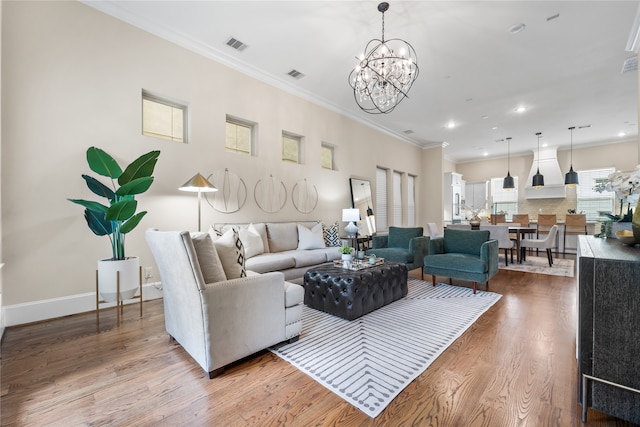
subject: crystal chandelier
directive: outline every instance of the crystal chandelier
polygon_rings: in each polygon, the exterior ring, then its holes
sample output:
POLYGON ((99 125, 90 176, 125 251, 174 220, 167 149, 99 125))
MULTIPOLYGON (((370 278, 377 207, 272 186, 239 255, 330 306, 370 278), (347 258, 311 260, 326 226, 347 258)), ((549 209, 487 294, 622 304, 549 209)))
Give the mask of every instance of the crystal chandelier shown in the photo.
POLYGON ((369 41, 365 48, 365 53, 360 56, 358 65, 350 72, 349 82, 354 91, 354 97, 359 107, 364 111, 371 114, 390 113, 404 99, 418 75, 417 57, 414 48, 407 42, 400 39, 384 40, 384 13, 389 9, 389 3, 383 2, 378 5, 378 9, 382 14, 382 38, 369 41))

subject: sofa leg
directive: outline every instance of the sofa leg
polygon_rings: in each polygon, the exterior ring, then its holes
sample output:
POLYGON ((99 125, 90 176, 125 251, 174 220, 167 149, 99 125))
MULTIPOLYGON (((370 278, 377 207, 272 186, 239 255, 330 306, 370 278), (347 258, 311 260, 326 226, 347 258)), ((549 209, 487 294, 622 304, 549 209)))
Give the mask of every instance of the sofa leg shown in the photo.
POLYGON ((223 367, 222 367, 209 372, 208 373, 209 379, 212 379, 224 373, 225 368, 223 367))
POLYGON ((294 337, 293 337, 287 340, 286 341, 287 344, 291 344, 298 341, 299 339, 299 335, 294 337))
POLYGON ((436 282, 436 276, 434 275, 432 275, 432 284, 435 288, 436 282))
POLYGON ((449 285, 452 285, 452 278, 449 278, 449 285))
POLYGON ((476 292, 477 282, 474 281, 473 284, 473 293, 475 296, 476 292))

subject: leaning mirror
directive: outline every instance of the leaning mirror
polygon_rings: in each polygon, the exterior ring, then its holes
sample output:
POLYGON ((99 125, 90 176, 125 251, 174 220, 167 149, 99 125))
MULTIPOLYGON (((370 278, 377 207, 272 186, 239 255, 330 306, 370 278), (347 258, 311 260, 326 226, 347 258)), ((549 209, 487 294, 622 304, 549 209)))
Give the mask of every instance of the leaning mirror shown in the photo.
POLYGON ((376 232, 376 226, 374 212, 372 208, 373 204, 370 181, 366 180, 354 178, 350 178, 350 183, 352 203, 352 207, 359 210, 361 220, 359 226, 359 234, 364 235, 374 235, 376 232))

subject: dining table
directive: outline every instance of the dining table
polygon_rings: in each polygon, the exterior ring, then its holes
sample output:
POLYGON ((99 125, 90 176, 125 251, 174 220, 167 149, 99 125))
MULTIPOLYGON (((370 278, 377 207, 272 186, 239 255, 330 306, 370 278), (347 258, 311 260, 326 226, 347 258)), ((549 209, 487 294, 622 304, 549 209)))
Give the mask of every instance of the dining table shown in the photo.
POLYGON ((516 259, 518 264, 522 262, 521 258, 520 243, 523 237, 528 234, 532 234, 537 232, 537 228, 529 226, 509 226, 509 233, 516 234, 516 245, 517 255, 516 259))

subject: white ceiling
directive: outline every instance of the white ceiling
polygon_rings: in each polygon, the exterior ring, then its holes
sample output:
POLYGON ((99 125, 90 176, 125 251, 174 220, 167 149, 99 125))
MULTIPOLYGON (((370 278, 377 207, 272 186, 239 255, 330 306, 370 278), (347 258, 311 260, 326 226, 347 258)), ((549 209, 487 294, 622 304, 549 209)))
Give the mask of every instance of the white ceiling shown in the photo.
POLYGON ((347 77, 368 40, 381 37, 381 14, 377 10, 378 1, 90 1, 86 4, 243 72, 341 113, 380 128, 411 143, 425 147, 437 146, 446 141, 445 157, 456 162, 476 160, 486 155, 492 157, 506 156, 506 137, 512 137, 511 154, 529 153, 537 147, 536 132, 542 132, 541 143, 568 149, 570 134, 568 126, 592 126, 574 131, 574 147, 638 139, 638 71, 621 72, 625 60, 637 54, 625 50, 639 9, 639 1, 391 1, 389 11, 385 13, 385 38, 401 38, 411 43, 416 50, 420 73, 407 98, 389 115, 373 115, 362 112, 356 105, 347 77), (225 44, 231 36, 249 46, 240 53, 225 44), (525 31, 513 34, 508 30, 516 24, 525 24, 525 31), (296 80, 286 74, 294 68, 305 76, 296 80), (524 113, 515 113, 517 106, 527 107, 524 113), (452 120, 456 125, 452 130, 445 126, 452 120))

